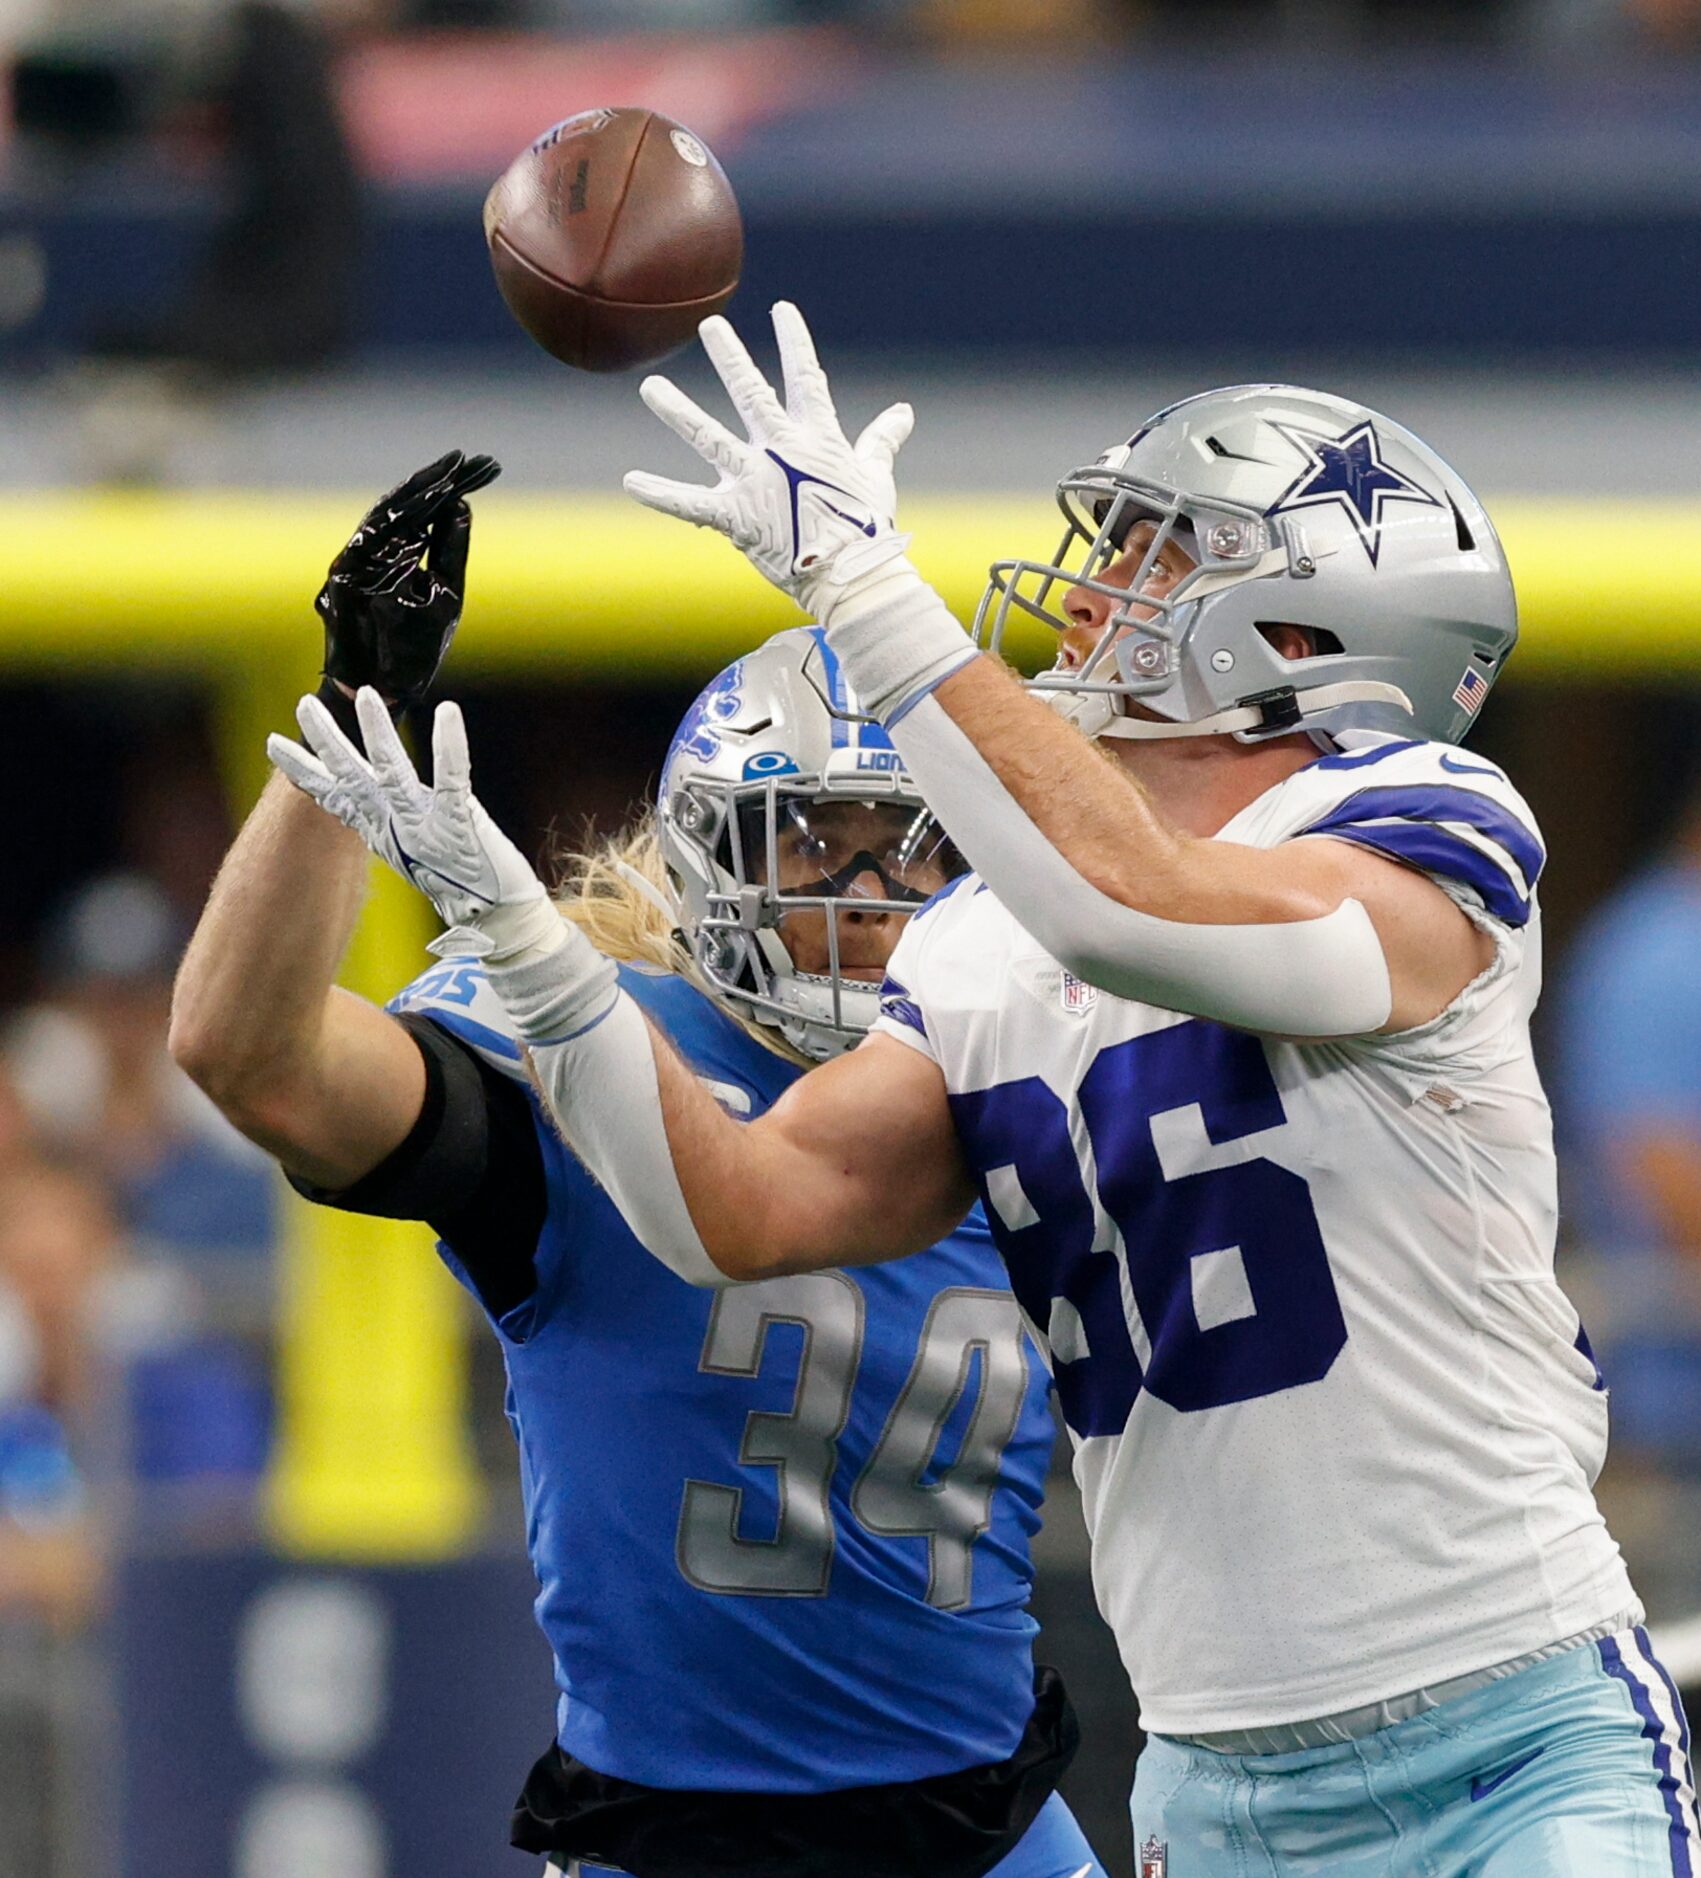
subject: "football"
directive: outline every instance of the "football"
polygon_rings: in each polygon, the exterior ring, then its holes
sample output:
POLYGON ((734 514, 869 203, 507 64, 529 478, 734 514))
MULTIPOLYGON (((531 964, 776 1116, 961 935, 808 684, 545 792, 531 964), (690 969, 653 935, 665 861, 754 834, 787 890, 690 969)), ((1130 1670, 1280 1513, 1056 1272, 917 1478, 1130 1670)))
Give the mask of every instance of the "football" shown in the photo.
POLYGON ((570 117, 538 138, 496 182, 485 203, 484 226, 499 292, 521 326, 542 348, 569 364, 594 373, 653 364, 691 340, 701 320, 723 309, 738 283, 744 236, 737 202, 719 163, 700 138, 665 116, 642 108, 602 108, 570 117))

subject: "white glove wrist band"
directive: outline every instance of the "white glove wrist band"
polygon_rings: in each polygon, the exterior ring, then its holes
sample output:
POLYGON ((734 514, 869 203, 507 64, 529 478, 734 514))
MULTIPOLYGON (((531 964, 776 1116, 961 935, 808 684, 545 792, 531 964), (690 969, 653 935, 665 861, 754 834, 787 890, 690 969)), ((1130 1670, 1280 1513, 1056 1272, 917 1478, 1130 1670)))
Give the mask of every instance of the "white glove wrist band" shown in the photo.
POLYGON ((907 559, 898 559, 839 584, 834 577, 839 571, 837 559, 812 595, 817 602, 817 616, 853 690, 878 721, 893 724, 953 672, 977 657, 976 649, 946 605, 907 559))

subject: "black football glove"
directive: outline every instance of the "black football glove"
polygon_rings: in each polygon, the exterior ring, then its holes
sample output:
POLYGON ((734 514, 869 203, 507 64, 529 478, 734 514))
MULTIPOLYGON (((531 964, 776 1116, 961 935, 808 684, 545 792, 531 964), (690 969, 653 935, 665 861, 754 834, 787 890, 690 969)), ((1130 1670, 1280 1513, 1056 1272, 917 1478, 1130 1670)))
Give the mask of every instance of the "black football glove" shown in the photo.
POLYGON ((466 496, 495 480, 501 467, 490 455, 465 456, 456 449, 417 472, 374 504, 331 567, 315 603, 326 629, 321 697, 347 735, 360 742, 351 692, 366 684, 376 689, 395 717, 425 695, 446 653, 460 619, 472 522, 466 496))

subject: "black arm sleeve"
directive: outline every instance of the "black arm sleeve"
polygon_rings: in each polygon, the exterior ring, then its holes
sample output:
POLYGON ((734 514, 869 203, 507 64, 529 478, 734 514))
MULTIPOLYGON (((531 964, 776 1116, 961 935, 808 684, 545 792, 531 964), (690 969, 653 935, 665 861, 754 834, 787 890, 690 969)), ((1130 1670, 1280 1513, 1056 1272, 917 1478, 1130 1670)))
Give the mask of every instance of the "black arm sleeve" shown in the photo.
POLYGON ((491 1314, 500 1316, 530 1296, 536 1285, 534 1254, 547 1212, 545 1169, 531 1104, 524 1090, 427 1017, 409 1013, 397 1019, 419 1046, 427 1075, 421 1113, 406 1138, 376 1168, 347 1189, 321 1189, 290 1175, 291 1184, 310 1201, 353 1213, 427 1221, 453 1250, 491 1314))

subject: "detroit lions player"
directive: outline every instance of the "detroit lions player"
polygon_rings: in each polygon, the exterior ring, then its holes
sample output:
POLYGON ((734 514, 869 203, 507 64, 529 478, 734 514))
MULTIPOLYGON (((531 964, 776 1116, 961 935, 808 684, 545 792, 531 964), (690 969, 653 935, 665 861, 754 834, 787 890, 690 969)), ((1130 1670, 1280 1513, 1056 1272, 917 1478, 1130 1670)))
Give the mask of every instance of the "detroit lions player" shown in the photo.
POLYGON ((1172 407, 1062 486, 1066 550, 1051 561, 999 563, 981 624, 995 644, 1018 606, 1057 631, 1061 656, 1034 696, 970 642, 903 556, 886 434, 845 439, 800 316, 776 307, 783 404, 721 320, 702 334, 751 440, 744 442, 656 378, 644 399, 720 471, 715 489, 629 477, 641 500, 724 532, 806 608, 973 866, 910 924, 894 955, 880 1034, 805 1078, 747 1130, 720 1117, 599 962, 543 917, 541 888, 469 794, 458 716, 439 710, 455 783, 429 798, 409 776, 329 806, 430 856, 438 910, 484 948, 560 1122, 653 1252, 702 1284, 881 1258, 934 1237, 981 1193, 1026 1311, 1049 1345, 1092 1527, 1096 1581, 1152 1732, 1132 1801, 1143 1878, 1326 1873, 1332 1878, 1692 1878, 1700 1852, 1685 1720, 1590 1490, 1606 1445, 1605 1395, 1577 1317, 1555 1283, 1552 1136, 1527 1030, 1538 988, 1541 843, 1526 805, 1495 766, 1456 753, 1517 634, 1511 581, 1489 519, 1462 480, 1409 432, 1359 405, 1290 387, 1236 387, 1172 407))
MULTIPOLYGON (((558 1738, 531 1773, 514 1819, 514 1840, 568 1870, 626 1869, 645 1878, 812 1874, 1091 1878, 1100 1868, 1054 1786, 1073 1748, 1074 1723, 1056 1676, 1031 1665, 1030 1554, 1051 1443, 1047 1380, 978 1215, 919 1257, 859 1275, 802 1274, 711 1297, 649 1258, 537 1108, 513 1027, 474 957, 449 956, 378 1013, 330 984, 360 899, 365 850, 281 782, 262 800, 227 861, 181 973, 173 1036, 180 1059, 311 1196, 338 1207, 432 1221, 451 1269, 481 1303, 503 1347, 544 1628, 561 1683, 558 1738)), ((660 822, 588 862, 558 913, 592 936, 726 1113, 756 1118, 816 1059, 860 1036, 878 1010, 879 980, 904 919, 960 866, 817 632, 793 631, 742 660, 707 687, 679 730, 662 775, 660 822)), ((429 683, 458 613, 467 521, 454 470, 436 464, 424 487, 381 502, 326 587, 327 671, 346 682, 381 674, 402 698, 429 683)), ((341 692, 313 705, 321 727, 347 707, 341 692)))

